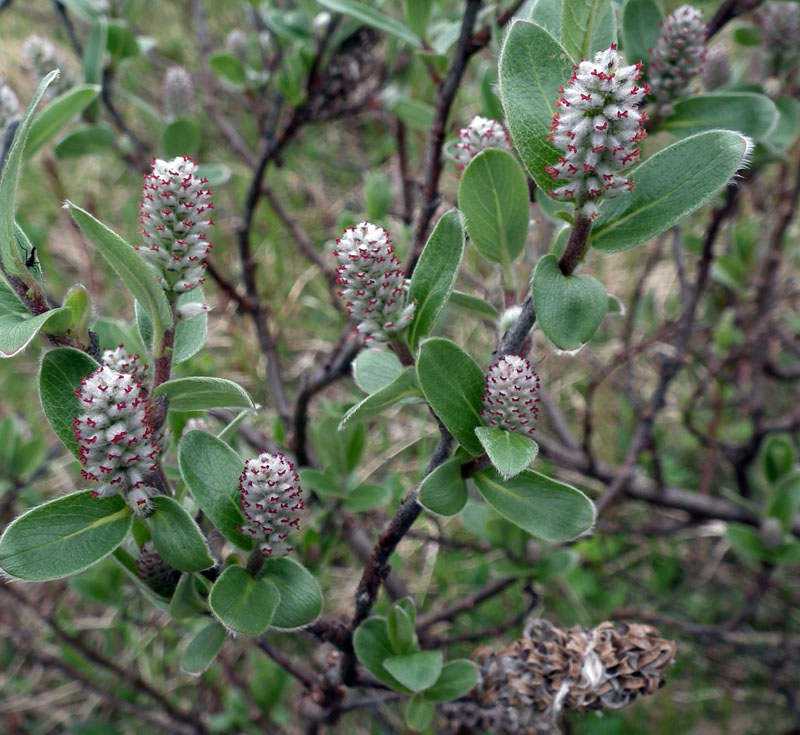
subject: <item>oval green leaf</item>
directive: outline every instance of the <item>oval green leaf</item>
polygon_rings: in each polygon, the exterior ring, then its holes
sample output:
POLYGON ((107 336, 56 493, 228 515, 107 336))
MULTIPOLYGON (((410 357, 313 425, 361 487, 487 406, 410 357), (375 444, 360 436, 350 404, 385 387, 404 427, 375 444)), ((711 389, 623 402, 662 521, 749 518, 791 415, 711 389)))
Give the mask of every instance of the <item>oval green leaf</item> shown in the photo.
POLYGON ((54 150, 55 155, 60 158, 73 158, 90 154, 109 153, 113 152, 113 146, 117 136, 112 129, 104 125, 87 125, 78 129, 64 137, 55 145, 54 150))
POLYGON ((74 87, 53 100, 35 120, 31 126, 27 145, 25 151, 26 157, 30 157, 57 134, 61 128, 91 103, 99 94, 101 87, 97 84, 88 84, 74 87))
POLYGON ((524 471, 515 477, 504 482, 494 470, 477 473, 473 478, 476 488, 486 502, 505 518, 534 536, 553 542, 570 540, 590 530, 594 524, 596 511, 592 500, 575 488, 530 470, 524 471))
POLYGON ((353 376, 356 383, 365 393, 372 394, 391 382, 403 371, 403 367, 395 353, 386 349, 374 348, 360 351, 353 363, 353 376))
POLYGON ((236 530, 245 523, 239 504, 238 485, 244 463, 237 453, 222 440, 203 431, 190 431, 182 436, 178 449, 178 463, 182 477, 198 506, 225 538, 245 550, 252 550, 253 540, 236 530))
POLYGON ((443 652, 439 651, 428 650, 388 657, 382 661, 382 665, 395 679, 412 691, 419 692, 428 688, 435 684, 442 671, 443 663, 443 652))
POLYGON ((245 390, 235 382, 226 379, 209 377, 189 377, 170 380, 158 386, 154 392, 154 397, 165 395, 169 400, 170 410, 183 411, 200 410, 219 407, 235 407, 254 408, 255 404, 245 390))
POLYGON ((343 430, 350 420, 363 421, 379 414, 401 400, 421 396, 415 369, 412 365, 404 369, 394 380, 367 397, 350 409, 343 417, 339 425, 339 431, 343 430))
POLYGON ((537 186, 545 192, 553 189, 553 180, 544 168, 555 163, 561 153, 547 139, 555 110, 554 103, 559 96, 558 89, 568 81, 573 72, 572 61, 563 46, 539 25, 523 21, 516 21, 508 32, 499 63, 499 80, 502 101, 516 150, 537 186))
POLYGON ((468 495, 467 486, 461 472, 462 460, 457 457, 449 460, 438 467, 424 479, 420 488, 419 499, 420 504, 430 511, 441 515, 448 516, 458 514, 466 504, 468 495))
POLYGON ((467 230, 471 240, 480 253, 489 260, 501 264, 507 278, 511 276, 511 263, 524 250, 529 224, 529 193, 525 175, 514 157, 505 150, 489 149, 480 153, 470 161, 461 179, 458 195, 459 207, 464 214, 467 230))
POLYGON ((119 276, 122 281, 136 300, 144 306, 151 320, 163 330, 169 329, 172 325, 172 312, 163 289, 145 262, 125 240, 86 211, 67 200, 64 205, 83 233, 93 243, 119 276))
POLYGON ((538 454, 538 445, 529 437, 495 428, 487 427, 478 427, 475 431, 492 464, 504 479, 509 479, 528 467, 538 454))
POLYGON ((274 614, 271 624, 280 629, 292 629, 309 624, 316 620, 322 612, 323 600, 320 587, 316 579, 307 569, 297 562, 287 557, 272 559, 266 559, 258 578, 269 580, 280 592, 280 602, 274 614))
POLYGON ((70 348, 61 348, 47 352, 42 360, 39 376, 39 392, 42 409, 53 431, 75 457, 79 454, 74 429, 74 419, 85 412, 75 392, 80 386, 82 379, 96 370, 100 366, 93 359, 83 352, 70 348))
POLYGON ((124 539, 131 525, 131 512, 119 494, 102 498, 92 498, 91 491, 86 490, 50 501, 27 512, 12 522, 0 538, 0 567, 9 576, 32 581, 44 581, 65 577, 82 571, 114 551, 124 539))
POLYGON ((585 274, 564 275, 559 268, 557 258, 551 253, 542 257, 537 264, 532 281, 532 295, 538 323, 542 330, 553 343, 562 350, 574 350, 589 341, 596 331, 607 311, 608 300, 604 286, 599 281, 585 274))
POLYGON ((209 58, 209 67, 213 73, 233 86, 237 88, 243 87, 246 82, 246 71, 242 62, 237 56, 227 53, 218 53, 209 58))
POLYGON ((182 506, 175 499, 165 496, 158 496, 153 499, 154 509, 149 518, 149 522, 153 543, 159 554, 169 566, 182 571, 191 572, 204 570, 215 564, 209 553, 207 543, 201 531, 194 520, 182 506))
POLYGON ((181 656, 180 666, 183 671, 192 674, 200 674, 212 664, 223 645, 226 637, 225 628, 220 623, 214 622, 204 628, 193 637, 181 656))
POLYGON ((420 386, 431 408, 461 446, 474 455, 482 454, 482 447, 474 432, 475 427, 482 425, 481 411, 484 388, 483 372, 471 357, 451 341, 440 338, 431 338, 422 344, 416 366, 420 386))
POLYGON ((449 298, 461 265, 465 247, 465 235, 461 215, 456 209, 444 214, 437 223, 427 242, 413 273, 408 295, 409 302, 413 300, 417 303, 413 319, 407 330, 409 343, 412 352, 416 352, 419 342, 433 331, 441 311, 449 298))
POLYGON ((476 666, 473 662, 466 659, 458 659, 445 664, 438 679, 435 684, 425 691, 423 695, 426 700, 433 702, 441 702, 456 699, 465 695, 478 684, 478 671, 476 666))
POLYGON ((22 351, 48 323, 61 325, 62 320, 67 319, 71 316, 72 310, 68 307, 53 309, 37 316, 31 316, 16 296, 4 286, 0 285, 0 358, 10 358, 22 351))
POLYGON ((778 119, 778 111, 772 100, 761 94, 741 92, 743 93, 719 93, 696 95, 677 101, 674 106, 674 111, 663 123, 663 128, 677 137, 682 138, 706 131, 720 129, 736 131, 755 140, 760 140, 766 137, 774 127, 778 119))
POLYGON ((421 41, 410 29, 400 22, 386 15, 375 8, 350 0, 318 0, 319 4, 334 12, 346 15, 368 26, 392 35, 416 48, 421 48, 421 41))
POLYGON ((209 604, 213 613, 227 629, 246 634, 256 635, 265 631, 271 623, 274 614, 280 603, 280 594, 276 586, 267 579, 255 579, 241 567, 229 566, 214 584, 209 597, 209 604))
POLYGON ((590 244, 598 250, 610 252, 626 250, 646 241, 667 229, 704 204, 719 190, 728 183, 739 169, 746 165, 751 146, 750 140, 739 134, 731 131, 716 130, 698 134, 677 142, 653 156, 635 169, 631 176, 635 183, 634 194, 609 200, 603 203, 600 216, 594 223, 590 237, 590 244))
POLYGON ((195 155, 200 142, 200 128, 193 120, 185 119, 180 119, 173 122, 165 128, 162 137, 162 146, 166 157, 171 158, 184 155, 195 155))
POLYGON ((402 684, 390 674, 388 670, 383 667, 383 662, 395 654, 388 632, 386 619, 379 616, 372 616, 362 623, 355 632, 353 638, 353 646, 356 654, 361 664, 382 682, 391 688, 402 693, 410 694, 411 690, 402 684))
POLYGON ((624 7, 622 19, 622 31, 626 60, 628 64, 635 64, 641 60, 646 65, 649 61, 650 50, 654 47, 658 38, 660 30, 659 25, 663 17, 661 10, 653 0, 628 0, 624 7))
POLYGON ((566 50, 576 62, 585 59, 592 59, 594 51, 599 50, 594 48, 592 43, 600 28, 601 21, 605 19, 609 0, 563 0, 561 16, 561 42, 566 50))

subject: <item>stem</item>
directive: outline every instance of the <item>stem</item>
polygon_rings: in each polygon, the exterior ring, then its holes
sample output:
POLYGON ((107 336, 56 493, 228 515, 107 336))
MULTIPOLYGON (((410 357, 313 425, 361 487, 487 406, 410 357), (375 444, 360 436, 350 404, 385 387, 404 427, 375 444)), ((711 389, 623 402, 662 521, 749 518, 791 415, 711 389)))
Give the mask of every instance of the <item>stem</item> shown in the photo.
POLYGON ((415 363, 414 358, 405 340, 401 337, 397 337, 389 343, 391 347, 404 367, 413 366, 415 363))
POLYGON ((559 267, 564 275, 568 275, 572 274, 583 257, 585 253, 591 228, 591 219, 579 214, 571 231, 569 239, 564 251, 558 263, 559 267))

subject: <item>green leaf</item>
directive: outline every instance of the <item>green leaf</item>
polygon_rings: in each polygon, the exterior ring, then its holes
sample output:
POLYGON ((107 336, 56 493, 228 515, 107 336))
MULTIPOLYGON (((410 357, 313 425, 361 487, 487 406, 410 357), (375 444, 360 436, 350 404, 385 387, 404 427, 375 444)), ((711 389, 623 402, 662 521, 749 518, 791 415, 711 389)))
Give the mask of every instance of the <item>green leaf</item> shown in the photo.
POLYGON ((433 3, 433 0, 405 0, 405 6, 406 20, 410 29, 421 39, 425 38, 426 31, 433 3))
POLYGON ((769 483, 773 484, 792 469, 796 461, 794 446, 790 436, 779 434, 769 437, 764 446, 763 453, 763 464, 765 475, 769 483))
POLYGON ((764 142, 776 151, 784 151, 792 145, 800 132, 800 102, 796 98, 778 98, 775 102, 779 117, 776 124, 769 134, 764 142))
POLYGON ((512 275, 511 264, 524 248, 527 238, 529 223, 529 193, 525 175, 514 157, 506 151, 495 149, 486 149, 471 160, 461 178, 458 195, 459 206, 464 215, 469 236, 478 251, 487 259, 502 265, 505 277, 510 280, 512 275))
POLYGON ((432 702, 442 702, 460 698, 473 689, 478 684, 478 670, 474 663, 466 659, 458 659, 444 665, 440 675, 435 684, 423 693, 425 699, 432 702))
POLYGON ((368 26, 392 35, 416 48, 421 48, 420 39, 406 26, 376 9, 351 0, 317 0, 319 4, 334 12, 343 14, 353 18, 368 26))
POLYGON ((245 86, 247 79, 246 71, 242 62, 237 56, 227 53, 219 53, 210 57, 208 62, 211 70, 215 75, 237 88, 242 88, 245 86))
POLYGON ((226 379, 209 377, 188 377, 170 380, 158 386, 154 392, 154 397, 165 395, 169 400, 169 409, 178 411, 199 410, 220 407, 235 407, 254 408, 255 404, 245 390, 235 382, 226 379))
POLYGON ((74 87, 53 100, 34 121, 30 129, 28 143, 25 150, 25 156, 30 157, 35 153, 58 133, 61 128, 71 120, 92 102, 99 94, 101 87, 96 84, 91 84, 74 87))
POLYGON ((529 437, 495 428, 485 427, 477 427, 475 431, 492 464, 505 480, 509 479, 528 467, 538 454, 538 445, 529 437))
POLYGON ((112 63, 117 67, 124 59, 136 57, 140 55, 140 48, 137 39, 132 32, 120 23, 113 22, 109 24, 108 31, 107 48, 112 57, 112 63))
POLYGON ((535 0, 531 7, 529 19, 543 28, 552 36, 559 41, 561 40, 561 26, 562 0, 535 0))
POLYGON ((402 684, 389 673, 383 666, 383 661, 395 655, 387 628, 387 622, 385 618, 378 616, 373 616, 364 621, 355 632, 353 638, 353 647, 360 663, 382 682, 391 688, 402 693, 410 694, 411 690, 402 684))
POLYGON ((434 684, 440 676, 443 665, 443 651, 419 651, 412 653, 389 657, 383 660, 382 665, 392 676, 409 689, 415 692, 419 692, 428 688, 434 684))
MULTIPOLYGON (((207 326, 208 316, 205 312, 191 318, 179 320, 176 326, 172 362, 173 366, 182 363, 194 356, 204 347, 207 336, 207 326)), ((190 291, 180 294, 175 302, 178 307, 189 303, 204 303, 204 297, 201 289, 197 288, 190 291)))
POLYGON ((212 622, 194 636, 182 654, 180 661, 180 666, 183 671, 192 674, 199 674, 206 670, 213 662, 221 649, 226 637, 226 630, 220 623, 212 622))
POLYGON ((153 497, 154 510, 149 517, 152 540, 157 551, 168 565, 181 571, 191 572, 204 570, 214 565, 214 561, 209 554, 208 546, 204 536, 192 517, 188 513, 175 499, 165 496, 153 497))
POLYGON ((555 164, 562 153, 547 140, 555 109, 554 104, 559 95, 558 89, 568 81, 573 72, 571 57, 560 43, 541 27, 532 23, 517 20, 508 33, 500 56, 499 77, 501 96, 515 147, 524 165, 539 188, 546 193, 553 189, 553 180, 544 167, 555 164))
POLYGON ((43 581, 61 578, 82 571, 111 553, 123 541, 131 525, 131 512, 120 495, 94 499, 88 489, 47 502, 27 512, 8 525, 0 540, 0 567, 9 576, 32 581, 43 581))
POLYGON ((199 145, 201 132, 199 126, 193 120, 185 119, 180 119, 174 121, 165 128, 162 137, 162 147, 166 158, 173 158, 177 156, 195 155, 199 145))
POLYGON ((432 723, 435 712, 434 705, 423 697, 423 695, 418 693, 411 697, 406 706, 405 715, 405 722, 411 730, 418 731, 427 730, 432 723))
POLYGON ((258 578, 269 580, 280 592, 280 602, 270 623, 277 628, 292 629, 311 623, 319 617, 323 606, 323 599, 319 584, 313 575, 302 565, 287 557, 272 559, 266 559, 258 578))
POLYGON ((23 154, 33 121, 35 111, 46 89, 58 76, 58 72, 54 70, 47 74, 40 83, 27 108, 24 116, 17 129, 10 149, 7 155, 0 182, 0 264, 10 273, 20 275, 24 269, 14 238, 14 233, 16 202, 16 191, 20 177, 23 154))
POLYGON ((390 611, 387 620, 387 630, 393 650, 397 654, 403 654, 410 653, 418 649, 418 643, 416 634, 414 628, 414 622, 411 617, 402 606, 394 605, 390 611))
POLYGON ((191 573, 183 573, 180 578, 170 601, 168 611, 171 617, 177 620, 183 620, 207 612, 207 606, 198 592, 195 575, 191 573))
POLYGON ((49 323, 51 327, 70 317, 73 311, 68 307, 53 309, 37 316, 31 316, 13 293, 4 288, 0 290, 0 358, 9 358, 18 354, 33 340, 40 330, 46 329, 49 323))
POLYGON ((728 540, 735 549, 747 556, 763 560, 768 559, 770 555, 770 551, 764 547, 757 531, 749 527, 742 524, 732 523, 727 523, 725 534, 728 540))
POLYGON ((366 398, 346 412, 339 425, 339 431, 343 430, 351 420, 360 421, 366 420, 381 413, 389 407, 403 399, 421 395, 414 366, 409 366, 404 369, 394 380, 366 398))
POLYGON ((389 502, 392 498, 392 494, 390 490, 382 485, 374 484, 362 484, 349 491, 343 504, 342 505, 343 509, 355 512, 362 512, 376 508, 389 502))
POLYGON ((455 209, 443 215, 437 223, 424 248, 412 276, 407 301, 417 301, 413 319, 407 330, 409 343, 412 353, 417 351, 420 340, 426 337, 433 331, 441 311, 448 300, 461 266, 465 247, 465 234, 460 213, 455 209))
POLYGON ((460 512, 466 504, 468 495, 466 483, 461 473, 462 460, 456 457, 449 460, 438 467, 423 480, 419 495, 419 502, 428 510, 441 515, 448 516, 454 515, 460 512))
POLYGON ((800 506, 800 467, 794 467, 791 471, 781 476, 769 493, 767 509, 767 515, 776 518, 780 521, 785 532, 790 532, 796 512, 800 506))
POLYGON ((80 387, 82 379, 96 370, 99 366, 93 359, 84 353, 71 348, 61 348, 49 351, 45 354, 41 364, 39 376, 39 393, 43 411, 53 431, 75 457, 79 455, 74 429, 74 419, 85 412, 75 392, 80 387))
POLYGON ((772 130, 778 118, 778 112, 774 103, 767 97, 761 94, 725 92, 697 95, 678 100, 674 105, 674 111, 663 123, 662 127, 677 137, 682 138, 710 130, 721 129, 735 131, 757 140, 764 138, 772 130))
POLYGON ((624 47, 627 64, 635 64, 641 60, 644 64, 649 64, 650 49, 654 48, 660 32, 659 24, 664 16, 654 0, 628 0, 624 7, 622 20, 624 47))
POLYGON ((115 271, 133 296, 146 310, 151 320, 163 330, 169 329, 172 325, 172 313, 165 293, 155 276, 144 261, 126 241, 86 211, 67 200, 64 205, 87 238, 93 243, 115 271))
POLYGON ((432 338, 424 342, 420 349, 416 367, 420 386, 431 408, 461 446, 473 455, 482 454, 482 447, 474 432, 475 427, 482 425, 481 411, 484 388, 483 372, 471 357, 451 341, 440 338, 432 338))
POLYGON ((597 280, 585 274, 564 275, 559 268, 557 258, 551 253, 542 257, 537 264, 532 281, 532 295, 538 322, 542 330, 553 343, 562 350, 575 350, 590 340, 607 312, 608 300, 604 286, 597 280))
POLYGON ((505 518, 534 536, 549 541, 564 541, 572 539, 590 530, 595 522, 595 507, 591 500, 577 489, 530 470, 526 470, 504 483, 496 472, 491 470, 476 474, 473 478, 476 488, 486 502, 505 518))
POLYGON ((276 586, 267 579, 255 579, 241 567, 229 566, 216 581, 209 596, 209 604, 213 613, 227 629, 246 634, 255 635, 263 632, 268 628, 279 605, 281 596, 276 586))
POLYGON ((630 249, 664 231, 704 204, 746 164, 750 143, 745 137, 730 131, 717 130, 698 134, 675 143, 638 166, 631 175, 636 185, 633 194, 604 202, 600 216, 594 223, 590 237, 590 244, 598 250, 612 252, 630 249))
POLYGON ((330 477, 324 473, 313 470, 307 468, 299 469, 299 474, 301 486, 304 490, 312 490, 323 496, 330 496, 340 498, 344 498, 346 493, 340 485, 330 477))
POLYGON ((760 45, 761 41, 761 30, 757 26, 749 25, 743 25, 733 30, 732 37, 737 43, 744 46, 753 47, 760 45))
POLYGON ((237 453, 217 437, 202 431, 190 431, 182 436, 178 449, 178 463, 182 477, 189 491, 199 507, 224 537, 242 549, 249 550, 253 548, 253 540, 236 529, 245 523, 239 504, 238 485, 244 463, 237 453))
POLYGON ((482 299, 466 293, 454 290, 451 294, 449 303, 453 305, 477 315, 491 322, 495 322, 499 318, 500 314, 494 306, 482 299))
POLYGON ((374 348, 360 351, 353 364, 353 376, 358 386, 368 394, 374 393, 390 383, 398 377, 404 369, 395 353, 386 349, 374 348))
POLYGON ((563 0, 563 4, 561 16, 561 41, 564 47, 575 61, 593 58, 592 41, 599 27, 600 21, 609 5, 609 0, 563 0))

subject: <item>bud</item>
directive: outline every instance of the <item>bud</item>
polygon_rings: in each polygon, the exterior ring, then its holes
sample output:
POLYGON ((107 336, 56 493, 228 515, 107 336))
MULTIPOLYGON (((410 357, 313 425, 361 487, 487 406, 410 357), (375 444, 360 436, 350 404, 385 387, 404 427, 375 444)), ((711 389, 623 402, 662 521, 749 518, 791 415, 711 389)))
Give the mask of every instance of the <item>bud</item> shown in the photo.
POLYGON ((369 340, 385 341, 388 336, 399 332, 406 327, 413 317, 416 303, 406 304, 406 281, 386 230, 365 221, 353 227, 347 228, 336 242, 337 246, 333 253, 341 263, 337 269, 338 283, 344 287, 338 294, 346 300, 347 314, 352 315, 360 322, 357 328, 365 343, 369 340))
POLYGON ((131 375, 138 381, 142 383, 146 380, 147 365, 139 362, 139 355, 131 356, 125 350, 123 344, 119 344, 117 348, 113 350, 107 349, 103 350, 102 359, 102 364, 117 372, 131 375))
POLYGON ((785 536, 780 520, 774 517, 767 517, 762 520, 759 531, 759 538, 766 549, 773 550, 779 547, 783 542, 785 536))
POLYGON ((490 119, 479 116, 475 116, 467 127, 460 129, 458 133, 459 142, 455 143, 456 152, 455 156, 460 170, 464 169, 475 156, 483 150, 490 148, 495 148, 510 151, 511 147, 509 135, 502 124, 494 119, 490 119))
POLYGON ((171 119, 191 116, 194 111, 194 88, 191 76, 185 68, 180 66, 173 66, 166 71, 162 86, 162 96, 164 112, 171 119))
POLYGON ((640 87, 635 84, 642 75, 642 62, 632 66, 621 66, 622 60, 613 43, 610 48, 596 54, 593 62, 581 61, 566 86, 559 89, 562 96, 554 103, 558 109, 554 115, 548 140, 565 153, 556 164, 545 169, 554 180, 566 179, 568 183, 548 193, 554 200, 575 200, 577 212, 592 219, 598 216, 600 200, 631 192, 634 185, 633 181, 617 174, 638 160, 640 151, 637 144, 647 136, 642 124, 647 115, 638 111, 638 104, 648 91, 647 85, 640 87))
POLYGON ((136 514, 145 514, 150 510, 149 497, 152 491, 147 486, 147 476, 157 467, 160 448, 154 440, 148 420, 149 408, 145 390, 134 375, 121 373, 105 365, 81 381, 81 388, 75 391, 86 413, 74 419, 74 429, 79 449, 79 459, 83 467, 81 474, 83 478, 100 484, 92 495, 103 497, 119 492, 136 514))
POLYGON ((648 74, 652 98, 655 102, 657 115, 664 116, 672 112, 672 102, 688 95, 691 82, 698 74, 703 64, 707 29, 700 10, 691 5, 682 5, 660 23, 661 31, 654 48, 650 50, 651 63, 648 69, 648 74))
POLYGON ((248 51, 248 38, 246 32, 236 28, 229 31, 225 40, 225 48, 227 52, 243 60, 246 59, 248 51))
POLYGON ((768 65, 770 73, 775 73, 783 68, 791 65, 800 56, 800 6, 795 2, 768 2, 756 11, 756 18, 762 33, 761 45, 768 65))
POLYGON ((673 661, 676 647, 674 642, 663 639, 655 628, 647 625, 623 623, 616 627, 607 621, 590 630, 574 627, 568 630, 559 629, 545 620, 535 620, 528 624, 523 637, 504 650, 479 649, 473 656, 479 664, 481 675, 480 683, 470 694, 470 700, 450 703, 443 708, 449 732, 457 732, 459 727, 467 725, 454 705, 466 705, 460 710, 480 728, 509 735, 520 733, 556 733, 559 717, 564 709, 580 711, 621 708, 640 695, 652 694, 664 683, 663 671, 673 661), (487 721, 496 725, 492 729, 487 726, 487 721))
POLYGON ((491 426, 508 431, 531 435, 535 430, 533 423, 538 416, 538 399, 535 394, 539 386, 539 378, 527 360, 517 355, 505 355, 488 369, 485 379, 484 406, 482 410, 483 417, 491 426))
POLYGON ((140 578, 157 593, 169 598, 176 589, 180 576, 180 572, 168 566, 150 541, 141 545, 136 563, 137 571, 140 578))
POLYGON ((45 98, 50 99, 66 91, 76 83, 71 66, 62 52, 51 42, 45 37, 34 34, 27 37, 23 44, 22 50, 23 68, 36 78, 37 82, 52 70, 57 69, 62 73, 50 84, 45 93, 45 98))
POLYGON ((243 533, 248 533, 259 541, 262 554, 270 556, 283 556, 294 549, 285 542, 288 534, 299 529, 300 514, 305 508, 298 476, 292 464, 281 454, 261 453, 258 458, 247 460, 240 478, 240 488, 242 511, 250 525, 238 529, 243 533))
POLYGON ((212 309, 207 304, 200 302, 189 302, 176 306, 176 315, 179 320, 185 320, 190 319, 210 311, 212 309))
POLYGON ((207 229, 213 225, 209 210, 213 209, 209 190, 204 187, 208 180, 196 176, 197 164, 188 157, 178 157, 168 161, 154 158, 151 173, 144 176, 143 201, 139 203, 140 208, 139 221, 145 244, 134 247, 150 267, 165 290, 179 292, 190 291, 204 282, 203 273, 206 267, 205 259, 213 246, 206 238, 207 229))
POLYGON ((7 123, 20 115, 20 105, 17 97, 13 90, 5 82, 0 76, 0 132, 4 129, 7 123))
POLYGON ((704 87, 707 91, 711 92, 726 86, 731 82, 732 74, 730 60, 727 49, 722 44, 718 44, 708 49, 706 53, 702 74, 702 79, 704 87))

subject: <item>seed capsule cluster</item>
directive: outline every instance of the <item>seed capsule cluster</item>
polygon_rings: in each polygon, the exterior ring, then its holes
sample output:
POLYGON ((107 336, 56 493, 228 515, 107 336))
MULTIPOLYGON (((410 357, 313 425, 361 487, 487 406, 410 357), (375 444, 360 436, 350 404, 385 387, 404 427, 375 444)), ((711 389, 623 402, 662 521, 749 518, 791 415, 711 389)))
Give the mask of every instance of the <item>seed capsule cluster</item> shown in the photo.
POLYGON ((511 147, 510 138, 508 133, 500 122, 479 116, 475 116, 465 128, 461 128, 458 133, 459 141, 455 143, 456 152, 455 156, 459 170, 463 170, 475 156, 482 151, 489 148, 495 148, 510 151, 511 147))
POLYGON ((151 509, 148 475, 157 468, 160 448, 154 439, 148 420, 149 406, 144 388, 134 375, 119 372, 104 365, 83 380, 76 394, 86 413, 74 418, 74 430, 78 444, 83 478, 99 484, 92 494, 102 497, 118 493, 124 497, 135 513, 145 516, 151 509))
POLYGON ((168 566, 155 549, 151 541, 141 545, 136 562, 138 576, 157 593, 168 597, 174 592, 180 577, 180 572, 168 566))
POLYGON ((360 323, 357 328, 365 343, 370 340, 383 341, 405 328, 413 317, 416 303, 406 304, 406 281, 386 230, 365 221, 353 227, 348 228, 336 242, 336 248, 333 253, 340 263, 337 269, 338 283, 343 287, 339 294, 346 302, 348 315, 354 316, 360 323))
POLYGON ((208 179, 197 177, 198 165, 188 157, 178 157, 168 161, 154 158, 151 173, 144 176, 143 199, 140 203, 139 222, 145 243, 135 248, 149 266, 165 290, 179 292, 190 291, 204 282, 205 259, 212 248, 212 243, 207 240, 207 231, 214 224, 210 214, 214 204, 210 201, 211 192, 205 187, 208 179))
POLYGON ((267 556, 283 556, 294 549, 287 542, 287 536, 294 531, 299 530, 300 516, 305 507, 298 476, 292 464, 281 454, 262 453, 256 458, 247 460, 240 478, 240 489, 242 512, 250 525, 238 528, 240 532, 248 534, 257 539, 262 553, 267 556))
POLYGON ((707 26, 703 21, 701 10, 691 5, 682 5, 661 22, 661 32, 651 53, 651 63, 648 69, 648 74, 651 92, 656 106, 656 114, 662 116, 670 114, 674 101, 688 94, 690 85, 702 68, 705 55, 705 45, 707 26))
POLYGON ((530 435, 535 431, 533 424, 538 416, 538 400, 536 393, 539 387, 539 378, 527 360, 517 355, 508 355, 501 358, 488 369, 485 379, 484 405, 482 413, 487 422, 494 427, 530 435))
POLYGON ((597 53, 593 61, 581 61, 566 86, 559 89, 561 96, 555 103, 557 108, 548 139, 564 153, 555 164, 545 169, 554 180, 567 180, 565 184, 547 193, 555 200, 574 200, 579 213, 592 219, 599 215, 598 206, 601 200, 632 192, 633 181, 620 174, 638 160, 640 151, 638 143, 647 136, 642 123, 647 119, 646 113, 638 111, 638 105, 648 90, 647 85, 636 85, 642 74, 642 63, 623 67, 621 58, 613 44, 609 49, 597 53))

